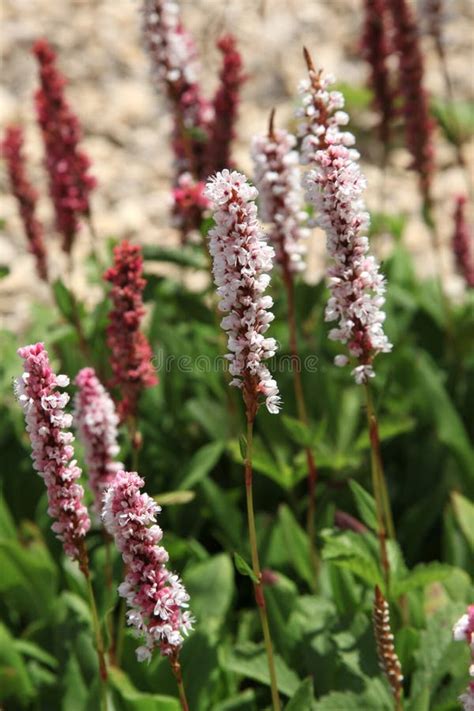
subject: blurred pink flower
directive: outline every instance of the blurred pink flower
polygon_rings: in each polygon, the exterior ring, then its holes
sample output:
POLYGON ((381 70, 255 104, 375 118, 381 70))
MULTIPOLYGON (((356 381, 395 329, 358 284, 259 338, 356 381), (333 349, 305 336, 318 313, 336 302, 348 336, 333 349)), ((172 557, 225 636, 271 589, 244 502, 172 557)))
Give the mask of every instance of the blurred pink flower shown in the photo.
POLYGON ((7 164, 11 190, 17 200, 20 214, 29 246, 29 250, 35 257, 37 273, 44 281, 48 281, 48 273, 43 228, 35 213, 38 195, 28 178, 26 172, 26 162, 22 151, 24 140, 22 128, 15 126, 11 126, 6 129, 4 138, 1 145, 2 154, 7 164))
POLYGON ((140 325, 145 311, 143 305, 142 294, 146 283, 143 277, 143 260, 140 247, 124 241, 114 248, 114 265, 105 272, 104 279, 113 285, 110 294, 114 307, 109 314, 109 324, 107 328, 107 343, 110 350, 110 360, 113 373, 112 385, 119 387, 121 397, 117 406, 119 415, 122 421, 131 416, 135 416, 139 397, 143 389, 154 385, 159 381, 151 363, 152 351, 146 336, 140 331, 140 325))
POLYGON ((471 653, 471 662, 469 672, 471 680, 465 693, 460 696, 459 700, 463 705, 465 711, 474 711, 474 604, 468 606, 467 613, 462 616, 453 626, 453 637, 455 641, 465 641, 469 646, 471 653))
POLYGON ((117 428, 119 420, 113 401, 109 394, 99 380, 93 368, 88 367, 82 369, 76 376, 75 382, 79 389, 75 396, 74 403, 74 410, 75 426, 85 450, 85 460, 87 464, 89 483, 94 496, 94 507, 96 512, 100 517, 104 490, 111 484, 118 470, 123 469, 123 464, 115 459, 120 451, 117 442, 117 428))
POLYGON ((454 230, 452 238, 452 245, 456 263, 459 273, 464 277, 466 284, 470 287, 474 287, 474 260, 472 252, 472 243, 473 243, 471 230, 465 215, 466 198, 463 196, 456 197, 456 205, 454 215, 454 230))
POLYGON ((89 196, 96 184, 96 179, 89 174, 90 161, 87 155, 78 148, 81 137, 81 128, 78 118, 72 111, 64 95, 65 79, 56 66, 56 55, 45 38, 35 41, 33 51, 39 63, 41 88, 35 94, 37 119, 42 132, 45 149, 45 163, 49 176, 50 195, 54 205, 57 231, 63 236, 63 251, 70 253, 74 239, 79 228, 78 216, 90 214, 89 196))
POLYGON ((136 652, 139 662, 150 658, 155 648, 159 648, 163 655, 174 655, 182 645, 184 638, 192 628, 193 619, 188 609, 189 596, 178 576, 170 572, 166 566, 169 556, 165 549, 159 544, 162 539, 162 530, 156 523, 156 515, 162 510, 147 494, 139 492, 144 483, 137 473, 120 471, 104 495, 103 520, 106 530, 114 537, 126 567, 125 581, 119 586, 119 595, 126 599, 129 609, 127 616, 128 624, 134 627, 137 635, 143 637, 144 645, 137 648, 136 652))
POLYGON ((72 416, 63 411, 69 400, 67 393, 58 392, 57 388, 65 387, 70 383, 66 375, 54 375, 49 362, 48 354, 41 342, 18 349, 18 354, 24 361, 24 374, 16 381, 16 395, 25 412, 26 428, 31 440, 33 465, 46 484, 49 504, 48 513, 55 521, 51 528, 63 544, 65 554, 80 561, 83 555, 82 541, 90 526, 90 519, 86 508, 83 503, 83 488, 75 482, 82 474, 74 458, 73 434, 67 431, 72 425, 72 416))

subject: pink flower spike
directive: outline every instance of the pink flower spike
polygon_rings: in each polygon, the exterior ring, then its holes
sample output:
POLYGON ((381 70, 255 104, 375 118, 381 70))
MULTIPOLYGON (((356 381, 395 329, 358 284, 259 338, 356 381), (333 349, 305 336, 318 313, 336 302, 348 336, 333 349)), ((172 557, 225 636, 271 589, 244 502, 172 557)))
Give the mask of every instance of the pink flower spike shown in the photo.
POLYGON ((255 181, 259 191, 260 199, 259 203, 262 219, 271 225, 270 238, 276 253, 276 260, 285 272, 296 273, 305 270, 304 256, 306 252, 304 241, 309 235, 309 230, 304 226, 308 219, 308 215, 304 210, 303 197, 299 167, 299 156, 295 149, 296 138, 283 129, 274 129, 272 120, 269 135, 255 136, 252 143, 252 155, 254 163, 255 181))
POLYGON ((101 515, 103 495, 105 490, 112 482, 118 470, 123 469, 123 464, 115 459, 120 451, 117 442, 117 428, 119 420, 113 401, 109 394, 99 380, 93 368, 88 367, 81 370, 76 377, 75 382, 79 389, 74 400, 74 415, 77 432, 84 447, 90 487, 94 495, 94 506, 97 516, 101 515))
POLYGON ((55 521, 51 528, 62 542, 65 553, 73 559, 81 561, 83 554, 83 539, 90 527, 90 519, 86 508, 83 503, 83 488, 75 482, 82 475, 74 457, 73 434, 68 431, 72 423, 72 416, 63 411, 69 400, 67 393, 58 392, 57 388, 67 387, 69 380, 65 375, 55 375, 51 368, 47 352, 41 342, 18 349, 18 354, 24 361, 24 374, 16 381, 15 392, 25 412, 26 428, 31 441, 33 465, 46 484, 49 505, 48 513, 55 521))
POLYGON ((456 205, 454 215, 454 232, 452 238, 452 246, 455 258, 456 266, 460 274, 463 276, 467 286, 474 287, 474 260, 472 250, 473 242, 471 230, 465 215, 466 199, 463 195, 456 197, 456 205))
POLYGON ((17 201, 20 214, 29 244, 29 250, 35 257, 38 276, 46 282, 48 279, 47 261, 44 240, 43 226, 36 216, 37 192, 28 179, 26 172, 26 163, 23 153, 24 138, 22 128, 15 126, 10 126, 6 130, 4 139, 1 144, 1 150, 7 164, 11 190, 17 201))
POLYGON ((235 126, 237 121, 241 87, 246 79, 243 69, 243 64, 241 55, 237 48, 235 37, 230 34, 221 36, 216 45, 223 55, 223 64, 219 75, 220 83, 213 100, 214 119, 211 125, 208 146, 208 175, 226 167, 233 167, 231 159, 231 145, 235 135, 235 126))
POLYGON ((269 284, 274 250, 267 243, 257 219, 257 209, 254 201, 258 194, 257 189, 249 185, 245 176, 235 171, 225 169, 209 179, 205 193, 213 204, 215 226, 209 233, 209 248, 213 261, 213 273, 218 295, 222 298, 219 304, 220 310, 227 313, 220 325, 228 334, 230 372, 233 377, 231 385, 241 388, 249 416, 255 416, 260 397, 264 398, 268 411, 273 414, 278 413, 280 406, 278 386, 263 362, 274 355, 277 347, 275 339, 263 336, 274 317, 270 310, 273 304, 271 297, 263 295, 269 284))
POLYGON ((111 363, 113 374, 112 385, 120 387, 121 397, 117 407, 121 421, 136 414, 139 397, 144 388, 154 386, 158 381, 151 362, 152 350, 146 337, 139 329, 145 310, 143 305, 142 294, 146 283, 143 277, 143 260, 140 247, 132 245, 125 241, 114 248, 114 265, 105 272, 104 279, 113 285, 110 294, 114 306, 109 315, 109 324, 107 328, 107 343, 111 353, 111 363))
POLYGON ((40 39, 34 44, 33 51, 39 63, 41 85, 35 96, 37 119, 42 132, 45 149, 45 164, 49 177, 50 194, 54 205, 55 212, 56 228, 63 238, 63 250, 69 254, 79 227, 78 216, 90 214, 89 195, 96 185, 96 179, 89 174, 90 161, 87 155, 79 149, 82 130, 78 119, 71 109, 64 95, 65 79, 56 66, 56 54, 45 39, 40 39))
MULTIPOLYGON (((355 142, 352 134, 340 130, 339 126, 347 124, 348 117, 342 110, 344 102, 341 94, 327 90, 331 81, 315 71, 309 61, 309 81, 303 84, 303 125, 305 156, 312 168, 305 176, 306 198, 315 207, 318 225, 326 231, 328 251, 333 261, 327 272, 331 296, 326 307, 325 321, 338 321, 338 327, 330 331, 329 338, 347 345, 349 353, 358 363, 351 373, 358 384, 365 383, 374 376, 373 360, 378 353, 390 352, 392 346, 383 330, 385 315, 382 309, 385 299, 385 280, 374 257, 369 254, 368 228, 370 219, 361 195, 367 183, 359 168, 357 151, 347 148, 355 142), (311 105, 314 109, 307 117, 308 109, 311 105)), ((341 368, 347 362, 344 356, 338 355, 334 361, 341 368)))
POLYGON ((167 570, 168 554, 160 544, 163 534, 161 529, 156 523, 156 515, 162 510, 148 494, 140 492, 145 483, 136 472, 119 471, 105 494, 102 517, 106 529, 114 538, 118 549, 121 553, 127 571, 124 582, 118 588, 120 596, 126 599, 129 609, 127 616, 128 624, 134 627, 136 634, 144 638, 144 644, 136 649, 138 661, 150 660, 154 650, 158 647, 163 655, 170 656, 178 652, 194 621, 188 609, 189 597, 179 577, 167 570))
POLYGON ((453 640, 467 643, 471 652, 471 663, 469 669, 469 673, 471 680, 465 693, 460 696, 459 700, 463 705, 464 711, 474 711, 474 604, 468 605, 467 612, 453 625, 453 640))

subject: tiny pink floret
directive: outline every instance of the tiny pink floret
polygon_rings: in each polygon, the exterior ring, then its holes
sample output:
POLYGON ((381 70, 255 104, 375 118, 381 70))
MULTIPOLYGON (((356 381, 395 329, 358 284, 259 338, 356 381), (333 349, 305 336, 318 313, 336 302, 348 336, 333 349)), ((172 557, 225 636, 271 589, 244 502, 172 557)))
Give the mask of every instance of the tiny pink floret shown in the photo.
POLYGON ((51 528, 63 544, 65 553, 72 558, 79 560, 81 556, 81 543, 90 526, 90 519, 83 501, 84 490, 77 482, 82 473, 74 458, 73 434, 68 431, 72 423, 72 416, 63 412, 69 400, 69 394, 57 391, 70 383, 66 375, 55 375, 51 368, 47 352, 41 342, 18 349, 18 354, 24 361, 24 373, 16 382, 15 390, 19 401, 25 411, 26 429, 31 440, 33 465, 46 484, 49 504, 48 513, 55 521, 51 528))
POLYGON ((119 471, 105 494, 102 517, 106 529, 114 538, 126 567, 125 581, 118 588, 120 596, 126 599, 129 609, 127 616, 128 624, 134 627, 136 635, 144 638, 144 645, 136 649, 138 661, 149 660, 154 650, 158 647, 162 654, 168 656, 178 652, 193 624, 193 619, 188 609, 189 597, 179 577, 168 570, 167 565, 169 557, 167 551, 159 545, 163 535, 161 528, 156 523, 156 515, 162 510, 148 494, 140 492, 145 483, 136 472, 119 471))

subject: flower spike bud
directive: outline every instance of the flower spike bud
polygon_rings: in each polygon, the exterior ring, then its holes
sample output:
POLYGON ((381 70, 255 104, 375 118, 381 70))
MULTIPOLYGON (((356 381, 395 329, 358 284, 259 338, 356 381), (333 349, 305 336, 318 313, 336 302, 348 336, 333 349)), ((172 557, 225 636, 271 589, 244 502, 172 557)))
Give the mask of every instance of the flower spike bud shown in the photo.
POLYGON ((192 626, 194 621, 188 609, 189 596, 178 576, 170 572, 167 566, 169 558, 167 551, 160 544, 163 534, 156 522, 156 516, 162 510, 147 493, 140 493, 145 481, 135 472, 119 471, 105 494, 102 515, 105 528, 113 537, 126 567, 126 575, 118 590, 121 597, 125 598, 129 609, 127 615, 128 624, 135 628, 136 635, 143 638, 144 644, 136 649, 137 661, 150 660, 154 650, 158 648, 163 655, 175 657, 192 626))
POLYGON ((237 172, 225 169, 208 180, 206 194, 213 206, 215 226, 209 233, 209 248, 213 261, 213 273, 218 295, 221 299, 219 305, 220 310, 227 313, 220 324, 228 336, 230 371, 233 377, 231 385, 241 388, 249 417, 253 419, 263 396, 268 411, 274 415, 281 408, 278 387, 264 362, 275 354, 277 345, 275 340, 264 335, 274 317, 270 310, 273 304, 271 297, 263 295, 269 284, 274 250, 267 242, 258 222, 255 201, 258 194, 257 189, 249 184, 245 176, 237 172))
POLYGON ((17 397, 24 410, 27 430, 31 441, 33 466, 45 482, 48 498, 48 513, 55 521, 51 527, 63 545, 66 555, 81 563, 84 554, 83 539, 90 527, 90 519, 83 501, 84 490, 77 482, 82 473, 74 458, 73 434, 68 431, 72 423, 72 416, 63 412, 69 400, 68 394, 57 390, 70 384, 66 375, 55 375, 50 365, 47 351, 41 342, 18 349, 18 355, 24 360, 24 373, 16 382, 15 389, 17 397))
POLYGON ((378 586, 376 585, 373 609, 373 623, 378 657, 380 666, 386 677, 390 686, 398 708, 400 703, 403 691, 403 677, 400 663, 394 647, 394 638, 391 630, 390 621, 389 605, 378 586))
POLYGON ((469 673, 471 680, 465 693, 460 696, 459 700, 463 705, 465 711, 474 711, 474 604, 468 605, 467 612, 453 625, 453 639, 456 641, 467 642, 471 653, 471 663, 469 669, 469 673))

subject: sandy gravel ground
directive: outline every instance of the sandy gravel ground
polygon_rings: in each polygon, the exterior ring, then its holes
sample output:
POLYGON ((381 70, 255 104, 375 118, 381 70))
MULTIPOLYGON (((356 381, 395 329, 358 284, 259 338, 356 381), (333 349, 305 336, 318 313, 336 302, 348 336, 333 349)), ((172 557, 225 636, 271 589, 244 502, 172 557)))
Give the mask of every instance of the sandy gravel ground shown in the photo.
MULTIPOLYGON (((156 95, 150 84, 148 62, 141 44, 139 0, 2 0, 2 87, 0 91, 0 126, 16 121, 25 125, 31 176, 45 194, 46 188, 42 166, 42 147, 34 119, 32 97, 36 84, 36 68, 29 49, 37 36, 46 36, 58 50, 60 66, 69 79, 68 96, 84 125, 84 146, 91 156, 100 185, 94 195, 93 206, 97 230, 101 236, 129 237, 144 244, 176 244, 177 237, 168 220, 171 155, 167 139, 171 127, 162 98, 156 95)), ((317 63, 350 84, 364 85, 367 70, 358 51, 363 0, 183 0, 181 4, 186 25, 194 34, 202 54, 203 80, 210 95, 215 87, 218 62, 215 39, 224 29, 237 35, 249 76, 242 98, 236 156, 240 168, 250 171, 249 140, 255 132, 264 130, 270 108, 276 106, 281 124, 291 120, 298 80, 305 73, 300 48, 306 43, 317 63)), ((5 176, 2 168, 0 214, 6 225, 0 237, 0 263, 10 266, 10 274, 0 281, 0 326, 22 331, 28 325, 30 301, 49 300, 48 289, 35 278, 32 257, 28 254, 13 199, 7 193, 5 176)), ((386 210, 392 212, 404 211, 410 217, 405 239, 413 253, 421 276, 434 270, 427 232, 420 221, 415 177, 404 170, 410 158, 402 148, 394 152, 386 180, 386 210)), ((446 0, 447 14, 445 33, 456 96, 464 100, 474 98, 473 4, 467 0, 446 0)), ((440 139, 437 158, 440 169, 435 186, 443 245, 442 261, 446 288, 457 298, 462 296, 462 280, 454 274, 449 244, 453 195, 465 191, 465 178, 456 166, 452 149, 440 139)), ((443 96, 443 83, 429 37, 425 37, 428 88, 436 95, 443 96)), ((311 240, 307 279, 314 280, 322 273, 324 246, 322 235, 316 230, 311 240)), ((89 289, 85 292, 79 265, 89 246, 85 229, 76 248, 75 288, 92 302, 98 294, 89 289)), ((367 196, 369 207, 379 208, 380 170, 373 164, 362 161, 370 186, 367 196)), ((62 275, 66 268, 53 236, 49 237, 54 253, 53 275, 62 275)), ((52 224, 48 199, 41 199, 40 213, 46 224, 52 224)), ((382 256, 390 250, 391 239, 377 242, 377 249, 382 256)), ((473 145, 466 150, 472 166, 473 145)), ((374 120, 367 115, 368 126, 374 120)))

